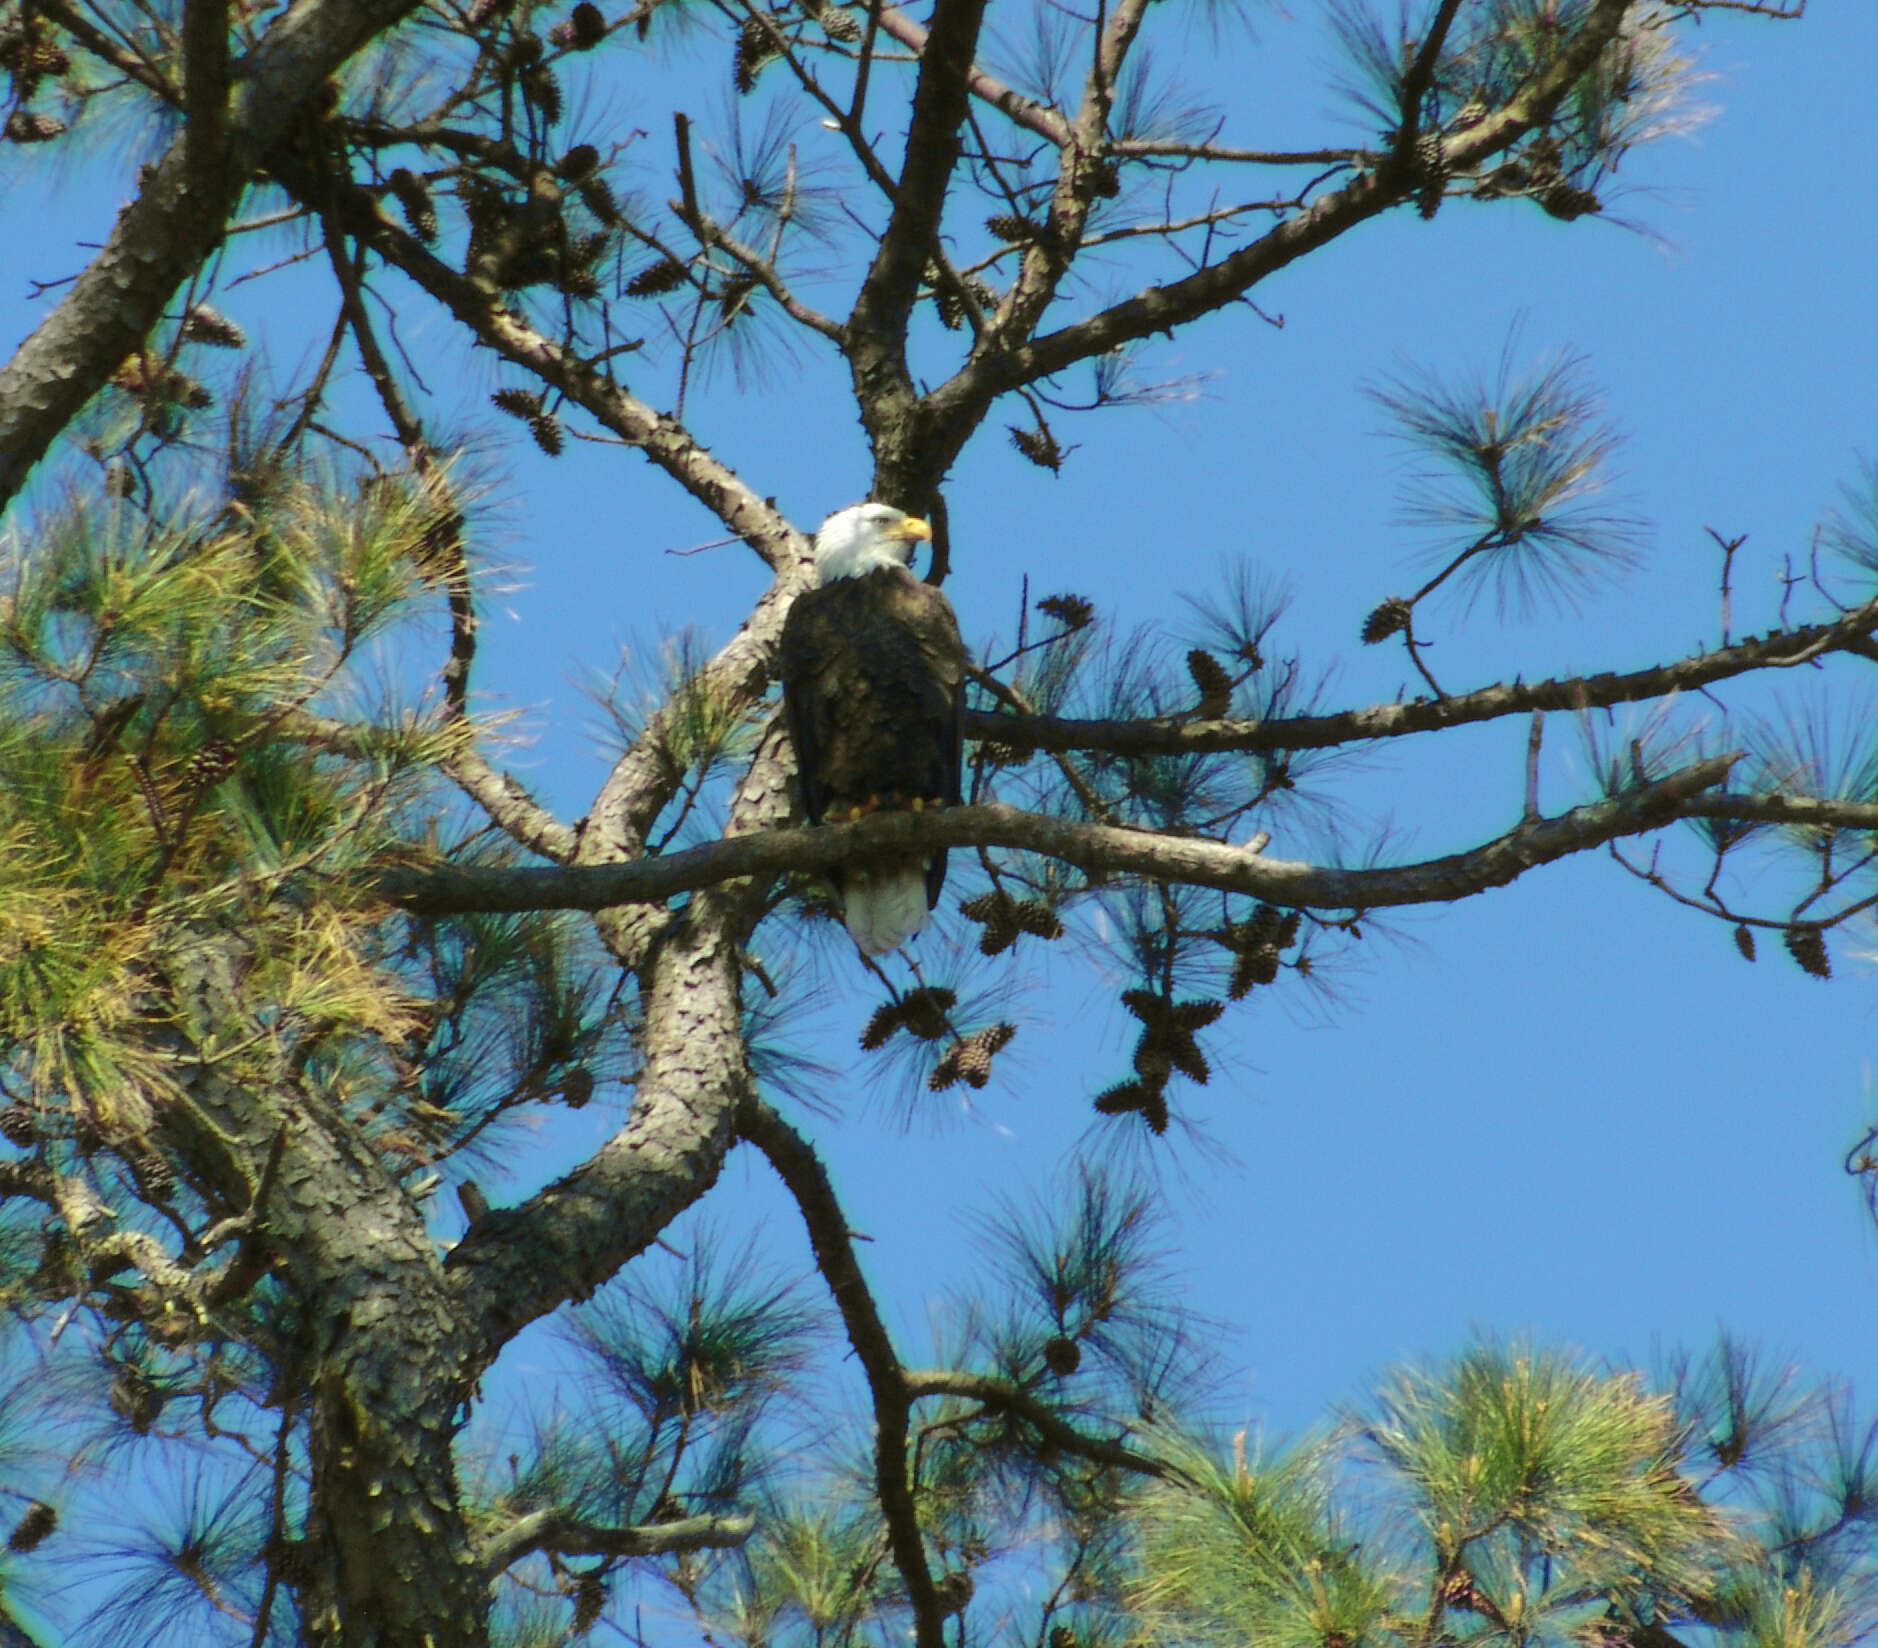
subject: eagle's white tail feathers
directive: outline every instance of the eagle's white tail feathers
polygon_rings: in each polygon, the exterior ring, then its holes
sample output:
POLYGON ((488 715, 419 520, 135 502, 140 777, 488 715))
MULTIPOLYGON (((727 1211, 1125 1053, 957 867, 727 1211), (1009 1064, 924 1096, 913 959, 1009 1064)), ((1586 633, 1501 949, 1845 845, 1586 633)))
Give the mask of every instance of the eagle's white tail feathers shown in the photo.
POLYGON ((920 860, 895 864, 848 864, 843 870, 842 885, 845 919, 848 930, 861 949, 869 955, 883 955, 897 948, 925 926, 928 914, 925 866, 920 860))

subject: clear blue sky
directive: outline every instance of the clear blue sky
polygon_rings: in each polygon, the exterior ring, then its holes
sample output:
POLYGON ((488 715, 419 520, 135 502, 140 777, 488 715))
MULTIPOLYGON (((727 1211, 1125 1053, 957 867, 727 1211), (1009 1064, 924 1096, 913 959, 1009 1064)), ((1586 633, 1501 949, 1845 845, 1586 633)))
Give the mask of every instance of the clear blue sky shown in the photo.
MULTIPOLYGON (((1311 258, 1255 294, 1283 329, 1231 312, 1163 347, 1153 365, 1197 380, 1191 401, 1066 424, 1079 446, 1058 480, 1026 464, 989 428, 950 481, 955 597, 969 640, 1010 629, 1019 587, 1079 590, 1115 619, 1182 621, 1175 590, 1202 590, 1237 556, 1291 583, 1296 601, 1279 640, 1336 673, 1327 700, 1351 705, 1416 691, 1397 651, 1354 644, 1368 607, 1416 582, 1412 538, 1394 522, 1402 466, 1361 386, 1411 361, 1490 368, 1514 325, 1529 356, 1576 345, 1624 431, 1626 489, 1651 523, 1645 567, 1572 618, 1521 627, 1453 615, 1436 663, 1446 685, 1642 664, 1716 641, 1715 552, 1703 528, 1749 536, 1737 574, 1736 633, 1773 625, 1783 555, 1804 563, 1814 522, 1878 440, 1878 217, 1875 6, 1817 3, 1800 25, 1714 18, 1696 34, 1717 116, 1701 133, 1638 152, 1614 210, 1651 230, 1552 222, 1531 206, 1446 207, 1433 225, 1402 212, 1311 258)), ((1600 860, 1587 858, 1459 907, 1411 914, 1364 947, 1326 1000, 1279 987, 1214 1032, 1226 1068, 1188 1106, 1200 1129, 1157 1154, 1194 1305, 1227 1324, 1225 1411, 1283 1432, 1306 1425, 1397 1357, 1451 1349, 1474 1329, 1525 1330, 1636 1358, 1728 1328, 1810 1368, 1878 1389, 1873 1235, 1839 1158, 1871 1108, 1872 972, 1839 943, 1833 983, 1807 979, 1772 944, 1748 967, 1722 927, 1676 909, 1600 860)), ((518 572, 493 609, 479 666, 486 707, 519 710, 534 742, 516 757, 525 779, 572 817, 606 770, 585 685, 681 624, 722 639, 762 587, 761 568, 739 547, 681 560, 661 553, 715 535, 711 522, 631 453, 575 442, 556 464, 509 441, 490 555, 518 572)), ((858 1087, 839 1094, 844 1120, 815 1123, 908 1356, 919 1356, 939 1293, 981 1270, 966 1224, 993 1196, 1038 1190, 1090 1130, 1089 1095, 1121 1076, 1130 1046, 1107 978, 1066 953, 1024 1011, 1008 1077, 943 1124, 902 1129, 890 1104, 858 1087)), ((804 352, 800 370, 741 395, 726 381, 693 403, 698 432, 805 527, 866 489, 863 444, 841 381, 804 352)), ((1510 826, 1521 802, 1522 723, 1381 752, 1341 789, 1360 818, 1392 821, 1402 858, 1443 853, 1510 826)), ((1325 84, 1317 6, 1259 12, 1256 37, 1218 58, 1228 141, 1286 148, 1350 140, 1325 84)), ((24 335, 26 279, 70 273, 72 238, 101 239, 113 199, 67 186, 47 207, 44 239, 0 245, 0 338, 24 335)), ((806 1251, 760 1164, 736 1157, 705 1207, 721 1226, 761 1212, 773 1251, 806 1268, 806 1251)), ((440 326, 413 320, 405 340, 478 428, 497 374, 440 326)), ((1860 666, 1783 680, 1781 693, 1870 703, 1860 666)), ((1572 735, 1557 724, 1543 800, 1550 811, 1577 801, 1572 735)), ((869 1004, 863 991, 816 1020, 843 1064, 869 1004)), ((589 1144, 619 1118, 594 1108, 575 1120, 589 1144)), ((647 139, 646 184, 665 189, 663 150, 647 139)), ((1316 841, 1277 839, 1273 853, 1308 857, 1316 841)))

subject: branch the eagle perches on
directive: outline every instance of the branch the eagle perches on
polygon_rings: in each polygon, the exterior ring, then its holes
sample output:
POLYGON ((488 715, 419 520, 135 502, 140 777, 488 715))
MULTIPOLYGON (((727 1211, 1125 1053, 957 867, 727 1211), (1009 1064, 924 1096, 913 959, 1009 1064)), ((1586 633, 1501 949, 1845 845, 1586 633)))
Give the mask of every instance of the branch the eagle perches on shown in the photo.
MULTIPOLYGON (((1405 866, 1349 869, 1268 858, 1258 848, 1050 817, 995 803, 920 813, 882 813, 851 823, 767 831, 710 842, 671 854, 609 865, 397 868, 379 873, 376 889, 392 902, 424 915, 564 909, 591 911, 660 900, 736 878, 824 870, 854 853, 976 846, 1027 849, 1074 864, 1095 878, 1126 875, 1216 888, 1288 907, 1357 910, 1458 899, 1506 883, 1542 864, 1689 816, 1731 816, 1730 801, 1705 796, 1724 782, 1740 755, 1734 752, 1701 760, 1557 815, 1528 819, 1478 848, 1405 866)), ((1878 823, 1878 807, 1853 807, 1869 828, 1878 823)), ((1777 813, 1781 797, 1740 798, 1777 813)))

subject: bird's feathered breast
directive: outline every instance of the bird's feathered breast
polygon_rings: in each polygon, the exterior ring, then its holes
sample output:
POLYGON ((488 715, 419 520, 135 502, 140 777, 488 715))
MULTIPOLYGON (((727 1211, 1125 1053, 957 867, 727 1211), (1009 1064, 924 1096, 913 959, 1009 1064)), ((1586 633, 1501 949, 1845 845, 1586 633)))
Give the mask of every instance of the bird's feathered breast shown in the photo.
POLYGON ((944 595, 901 568, 884 568, 808 590, 792 606, 781 637, 780 670, 805 809, 811 822, 856 806, 909 804, 913 801, 955 803, 959 798, 960 708, 966 656, 954 614, 944 595))

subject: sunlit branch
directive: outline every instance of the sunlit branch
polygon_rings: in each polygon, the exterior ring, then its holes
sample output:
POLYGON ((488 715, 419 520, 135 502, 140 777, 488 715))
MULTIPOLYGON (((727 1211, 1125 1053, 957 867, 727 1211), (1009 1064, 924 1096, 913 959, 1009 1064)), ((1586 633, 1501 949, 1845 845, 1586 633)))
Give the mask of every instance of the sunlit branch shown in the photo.
MULTIPOLYGON (((1028 338, 1058 293, 1062 281, 1079 250, 1092 205, 1103 189, 1104 168, 1114 164, 1101 158, 1117 78, 1143 21, 1148 0, 1118 0, 1095 37, 1093 53, 1076 116, 1060 149, 1058 170, 1043 231, 1026 247, 1018 275, 990 323, 996 349, 1006 340, 1028 338)), ((974 358, 985 345, 974 348, 974 358)))
POLYGON ((824 870, 855 854, 911 856, 936 847, 1001 846, 1045 854, 1103 876, 1123 875, 1214 888, 1293 908, 1362 909, 1457 900, 1510 882, 1539 865, 1674 821, 1690 798, 1723 783, 1737 756, 1727 755, 1690 764, 1665 777, 1552 817, 1525 820, 1506 834, 1464 852, 1405 866, 1353 870, 1282 860, 1223 843, 1071 821, 995 804, 886 815, 815 829, 770 831, 625 864, 571 868, 485 868, 387 869, 373 879, 386 899, 425 914, 563 909, 601 910, 620 903, 659 901, 732 878, 765 877, 792 870, 824 870))
MULTIPOLYGON (((1070 124, 1058 110, 1022 95, 973 64, 967 71, 966 82, 972 96, 997 108, 1015 123, 1060 146, 1069 141, 1070 124)), ((927 47, 928 29, 895 7, 881 7, 880 30, 917 54, 923 55, 927 47)))
POLYGON ((1821 831, 1842 830, 1878 832, 1878 804, 1827 797, 1769 794, 1741 794, 1725 792, 1692 798, 1679 809, 1684 817, 1766 824, 1821 831))
POLYGON ((637 1558, 704 1549, 736 1548, 746 1543, 756 1524, 751 1515, 701 1515, 643 1526, 610 1526, 579 1520, 554 1507, 532 1512, 485 1540, 477 1556, 486 1577, 492 1581, 520 1559, 536 1551, 550 1551, 563 1556, 598 1556, 637 1558))
POLYGON ((1371 157, 1371 152, 1360 148, 1295 151, 1274 151, 1224 147, 1208 143, 1187 143, 1174 140, 1121 138, 1108 140, 1104 152, 1113 156, 1129 158, 1163 158, 1241 164, 1332 166, 1352 164, 1371 157))
POLYGON ((1578 711, 1661 698, 1756 671, 1800 666, 1837 651, 1859 652, 1878 625, 1878 601, 1855 609, 1834 622, 1775 632, 1713 651, 1632 672, 1496 685, 1441 699, 1377 705, 1332 714, 1275 718, 1263 721, 1154 718, 1111 720, 1015 715, 969 709, 965 716, 966 735, 1022 748, 1058 751, 1097 749, 1125 755, 1182 754, 1327 748, 1369 740, 1400 737, 1538 711, 1578 711))
MULTIPOLYGON (((748 937, 764 911, 762 886, 728 882, 699 892, 683 921, 659 925, 643 919, 650 911, 610 912, 595 925, 617 957, 638 971, 641 1009, 636 1045, 641 1058, 630 1116, 624 1128, 580 1167, 515 1207, 493 1210, 474 1224, 446 1261, 460 1319, 469 1325, 464 1354, 473 1380, 521 1328, 569 1301, 586 1296, 645 1248, 714 1184, 732 1140, 734 1111, 753 1090, 745 1043, 741 990, 748 937), (624 936, 610 922, 624 913, 641 917, 624 936)), ((731 800, 727 832, 769 831, 788 814, 787 769, 778 732, 760 744, 731 800)))
POLYGON ((809 1143, 766 1103, 752 1095, 739 1105, 737 1133, 761 1151, 790 1192, 802 1214, 819 1269, 834 1300, 870 1389, 875 1417, 876 1487, 894 1561, 906 1588, 920 1648, 941 1648, 944 1620, 928 1566, 914 1496, 907 1469, 910 1392, 889 1335, 855 1255, 850 1232, 824 1165, 809 1143))

